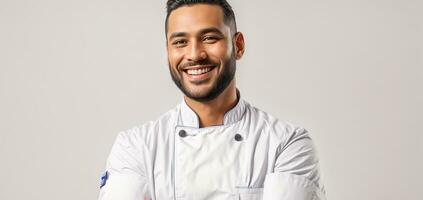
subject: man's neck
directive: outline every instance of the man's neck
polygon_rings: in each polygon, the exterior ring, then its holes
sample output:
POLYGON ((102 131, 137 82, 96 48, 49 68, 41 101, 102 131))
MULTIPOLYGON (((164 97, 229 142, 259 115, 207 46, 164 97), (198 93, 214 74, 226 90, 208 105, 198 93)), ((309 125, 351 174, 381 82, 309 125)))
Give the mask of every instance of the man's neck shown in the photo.
POLYGON ((184 98, 189 107, 198 115, 199 119, 199 127, 206 127, 214 125, 222 125, 224 122, 224 117, 225 113, 235 106, 238 101, 236 91, 235 81, 233 80, 223 92, 219 96, 212 100, 207 102, 199 102, 189 98, 185 96, 184 98))

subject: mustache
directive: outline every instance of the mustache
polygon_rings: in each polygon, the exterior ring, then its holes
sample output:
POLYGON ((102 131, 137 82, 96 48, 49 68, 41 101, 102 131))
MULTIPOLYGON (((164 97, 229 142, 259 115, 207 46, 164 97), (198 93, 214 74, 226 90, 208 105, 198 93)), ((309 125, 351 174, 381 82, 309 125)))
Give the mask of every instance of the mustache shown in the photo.
POLYGON ((217 63, 216 63, 210 60, 206 59, 202 60, 196 61, 192 61, 180 64, 178 67, 180 70, 183 70, 187 68, 188 67, 199 65, 202 66, 209 66, 211 65, 216 66, 219 64, 217 63))

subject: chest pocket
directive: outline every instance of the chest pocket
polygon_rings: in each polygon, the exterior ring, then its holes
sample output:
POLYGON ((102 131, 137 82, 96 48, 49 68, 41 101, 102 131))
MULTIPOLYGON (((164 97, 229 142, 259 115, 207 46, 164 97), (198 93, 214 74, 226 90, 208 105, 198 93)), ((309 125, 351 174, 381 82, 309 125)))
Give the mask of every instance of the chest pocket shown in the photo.
POLYGON ((262 200, 263 196, 263 188, 237 188, 237 192, 238 194, 236 200, 262 200))

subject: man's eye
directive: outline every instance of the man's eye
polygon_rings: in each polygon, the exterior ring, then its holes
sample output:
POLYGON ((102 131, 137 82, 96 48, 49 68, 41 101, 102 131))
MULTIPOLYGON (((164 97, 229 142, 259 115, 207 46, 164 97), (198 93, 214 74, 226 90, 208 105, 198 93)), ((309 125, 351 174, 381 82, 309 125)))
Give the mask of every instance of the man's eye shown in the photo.
POLYGON ((208 43, 212 43, 217 41, 219 39, 217 37, 211 36, 207 36, 203 38, 203 41, 208 43))
POLYGON ((172 45, 174 45, 178 47, 185 45, 187 42, 184 40, 177 40, 173 42, 172 45))

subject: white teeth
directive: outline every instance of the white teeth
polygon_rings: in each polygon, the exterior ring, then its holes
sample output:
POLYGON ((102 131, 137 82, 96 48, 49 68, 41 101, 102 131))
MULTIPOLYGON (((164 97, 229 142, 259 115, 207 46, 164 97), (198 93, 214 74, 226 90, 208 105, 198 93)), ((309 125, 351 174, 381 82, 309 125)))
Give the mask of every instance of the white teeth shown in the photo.
POLYGON ((209 72, 211 69, 209 66, 208 68, 196 69, 191 69, 187 70, 187 73, 191 75, 198 75, 209 72))

